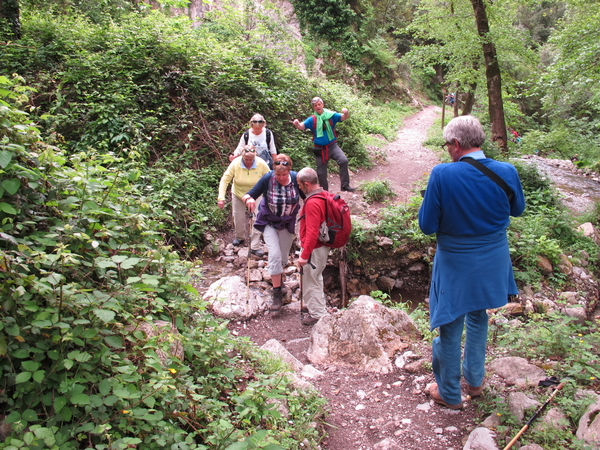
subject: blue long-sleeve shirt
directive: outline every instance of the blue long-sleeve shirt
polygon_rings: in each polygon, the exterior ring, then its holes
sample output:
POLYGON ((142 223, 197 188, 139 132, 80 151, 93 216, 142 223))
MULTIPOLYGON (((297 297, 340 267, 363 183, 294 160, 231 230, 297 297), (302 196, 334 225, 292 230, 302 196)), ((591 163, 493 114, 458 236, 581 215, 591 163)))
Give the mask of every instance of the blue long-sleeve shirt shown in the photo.
POLYGON ((419 214, 419 227, 426 234, 440 233, 459 236, 477 236, 508 228, 511 216, 517 217, 522 214, 525 208, 525 200, 520 180, 517 172, 513 165, 487 158, 477 159, 500 176, 514 192, 514 199, 509 203, 506 193, 494 182, 479 170, 466 163, 449 163, 437 165, 432 171, 419 214))
POLYGON ((506 230, 510 222, 509 216, 519 216, 525 209, 525 199, 516 168, 510 164, 485 158, 481 152, 475 152, 466 156, 474 157, 501 177, 515 193, 510 203, 504 190, 488 177, 470 164, 458 162, 438 165, 432 171, 419 214, 419 226, 425 234, 436 233, 437 247, 431 279, 430 296, 430 329, 444 325, 469 312, 503 306, 507 301, 507 296, 517 294, 511 263, 506 230))

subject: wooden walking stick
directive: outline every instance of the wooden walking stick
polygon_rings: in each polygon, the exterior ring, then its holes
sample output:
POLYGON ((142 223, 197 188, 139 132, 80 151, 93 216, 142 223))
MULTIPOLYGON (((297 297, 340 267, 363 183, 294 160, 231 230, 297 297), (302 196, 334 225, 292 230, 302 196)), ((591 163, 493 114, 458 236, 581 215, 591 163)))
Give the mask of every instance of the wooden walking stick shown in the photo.
POLYGON ((564 383, 560 383, 555 389, 548 399, 546 401, 535 413, 518 433, 509 443, 503 450, 509 450, 514 444, 523 434, 527 430, 531 424, 543 411, 546 407, 553 399, 558 392, 560 390, 564 387, 564 383))
POLYGON ((248 245, 247 266, 247 281, 246 306, 248 306, 249 302, 249 294, 250 272, 250 268, 251 242, 250 242, 252 230, 253 222, 253 214, 249 212, 249 229, 247 232, 247 241, 248 245))
POLYGON ((303 267, 300 267, 299 273, 300 275, 300 279, 299 283, 300 289, 300 317, 302 320, 303 316, 302 310, 303 308, 303 280, 302 282, 303 274, 303 267))
POLYGON ((346 246, 340 248, 339 255, 339 273, 340 281, 341 301, 341 305, 344 309, 347 305, 347 296, 346 277, 347 271, 346 250, 346 246))

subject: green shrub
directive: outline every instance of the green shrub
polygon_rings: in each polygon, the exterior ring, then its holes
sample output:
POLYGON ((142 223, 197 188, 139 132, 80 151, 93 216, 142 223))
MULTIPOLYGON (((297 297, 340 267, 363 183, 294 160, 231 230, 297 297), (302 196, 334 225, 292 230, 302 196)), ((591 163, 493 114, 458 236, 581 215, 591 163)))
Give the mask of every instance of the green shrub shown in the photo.
POLYGON ((198 257, 203 247, 207 244, 206 235, 214 232, 221 228, 226 221, 226 212, 217 207, 217 193, 215 188, 218 184, 222 173, 217 173, 218 167, 214 166, 198 170, 182 169, 176 171, 156 166, 149 169, 143 177, 147 185, 148 200, 154 205, 153 215, 161 224, 165 242, 179 251, 181 255, 192 258, 198 257))
POLYGON ((386 179, 381 180, 377 180, 369 182, 365 182, 361 183, 360 188, 362 192, 363 197, 368 203, 377 202, 381 202, 388 197, 392 197, 396 195, 393 190, 391 186, 391 182, 386 179))
MULTIPOLYGON (((561 255, 571 255, 576 257, 584 251, 589 257, 590 262, 596 261, 598 253, 598 246, 590 239, 582 236, 576 229, 576 222, 571 213, 562 205, 558 192, 547 178, 542 176, 534 165, 526 165, 516 164, 525 194, 526 200, 526 209, 523 215, 517 218, 511 218, 511 225, 509 229, 509 242, 517 280, 529 284, 541 281, 542 276, 537 266, 537 256, 545 256, 556 266, 561 255)), ((553 281, 560 285, 563 281, 557 271, 553 281)))
POLYGON ((392 239, 396 245, 403 243, 415 246, 420 246, 429 245, 435 241, 435 236, 425 236, 421 231, 418 222, 418 213, 422 200, 420 196, 410 197, 408 204, 402 204, 392 205, 383 209, 381 219, 376 228, 376 232, 392 239))

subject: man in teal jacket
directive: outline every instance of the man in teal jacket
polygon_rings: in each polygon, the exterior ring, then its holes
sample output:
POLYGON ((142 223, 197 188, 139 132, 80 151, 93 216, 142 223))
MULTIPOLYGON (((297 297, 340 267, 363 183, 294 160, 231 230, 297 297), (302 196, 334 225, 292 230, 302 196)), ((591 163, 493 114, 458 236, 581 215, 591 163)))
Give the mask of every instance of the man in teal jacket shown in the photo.
POLYGON ((294 119, 293 124, 296 128, 303 131, 307 129, 313 133, 314 153, 316 158, 317 172, 320 186, 325 190, 328 190, 327 169, 329 159, 335 160, 339 166, 341 190, 351 192, 357 189, 350 186, 350 179, 348 167, 348 159, 337 143, 337 135, 335 129, 337 123, 346 120, 349 116, 349 112, 347 108, 342 108, 342 114, 324 108, 323 100, 319 97, 315 97, 310 101, 315 114, 307 118, 304 122, 294 119))

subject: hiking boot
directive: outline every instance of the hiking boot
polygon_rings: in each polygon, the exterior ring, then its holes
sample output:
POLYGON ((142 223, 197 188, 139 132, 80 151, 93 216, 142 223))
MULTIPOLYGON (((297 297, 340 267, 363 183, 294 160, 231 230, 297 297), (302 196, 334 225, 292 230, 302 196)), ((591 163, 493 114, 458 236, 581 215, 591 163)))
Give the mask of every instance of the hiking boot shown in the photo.
POLYGON ((349 187, 351 186, 345 186, 347 187, 342 187, 341 190, 344 191, 349 192, 353 192, 357 190, 357 188, 349 187))
POLYGON ((257 250, 250 250, 250 253, 255 256, 261 258, 265 255, 265 253, 264 251, 260 249, 255 249, 257 250))
POLYGON ((450 409, 455 410, 461 409, 463 408, 463 404, 462 402, 458 404, 452 405, 443 400, 438 390, 438 386, 435 382, 430 388, 430 390, 429 394, 431 398, 434 402, 438 404, 446 407, 450 409))
POLYGON ((303 318, 301 322, 302 324, 307 326, 311 326, 318 322, 320 320, 309 315, 307 315, 307 316, 303 318))
POLYGON ((240 239, 236 238, 232 241, 232 243, 234 246, 238 246, 242 244, 244 241, 244 239, 240 239))
POLYGON ((278 311, 281 309, 282 305, 282 292, 281 287, 277 288, 273 288, 272 299, 272 303, 270 307, 271 312, 272 311, 278 311))
POLYGON ((483 391, 483 384, 478 387, 473 387, 467 384, 467 390, 466 388, 467 395, 468 395, 472 398, 478 397, 482 395, 483 391))

